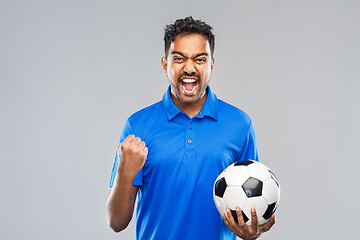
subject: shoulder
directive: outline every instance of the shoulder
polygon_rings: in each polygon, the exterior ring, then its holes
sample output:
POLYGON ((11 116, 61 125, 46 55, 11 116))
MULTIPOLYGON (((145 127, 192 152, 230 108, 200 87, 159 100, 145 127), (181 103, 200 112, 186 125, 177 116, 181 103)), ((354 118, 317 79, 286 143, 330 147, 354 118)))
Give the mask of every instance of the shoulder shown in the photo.
POLYGON ((237 107, 224 101, 220 99, 218 99, 218 109, 219 117, 223 119, 224 120, 229 120, 235 123, 236 122, 240 122, 245 125, 250 125, 251 121, 251 119, 249 115, 245 112, 237 107))
POLYGON ((162 103, 161 105, 162 100, 151 105, 141 109, 132 114, 128 119, 128 120, 133 128, 140 124, 142 125, 146 122, 148 122, 161 116, 158 116, 162 114, 163 114, 162 103))

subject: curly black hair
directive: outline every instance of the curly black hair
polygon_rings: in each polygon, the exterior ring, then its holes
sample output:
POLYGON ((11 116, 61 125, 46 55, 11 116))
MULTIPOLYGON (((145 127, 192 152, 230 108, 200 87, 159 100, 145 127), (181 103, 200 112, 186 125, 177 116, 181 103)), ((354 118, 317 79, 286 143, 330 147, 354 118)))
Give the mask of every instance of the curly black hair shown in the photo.
POLYGON ((211 53, 211 57, 213 57, 215 44, 215 37, 211 30, 213 29, 211 26, 200 20, 195 20, 190 16, 183 19, 179 19, 177 20, 173 23, 166 25, 165 30, 164 38, 165 48, 165 56, 169 55, 168 54, 168 51, 172 42, 175 40, 178 35, 182 36, 194 33, 197 33, 203 35, 209 42, 211 53))

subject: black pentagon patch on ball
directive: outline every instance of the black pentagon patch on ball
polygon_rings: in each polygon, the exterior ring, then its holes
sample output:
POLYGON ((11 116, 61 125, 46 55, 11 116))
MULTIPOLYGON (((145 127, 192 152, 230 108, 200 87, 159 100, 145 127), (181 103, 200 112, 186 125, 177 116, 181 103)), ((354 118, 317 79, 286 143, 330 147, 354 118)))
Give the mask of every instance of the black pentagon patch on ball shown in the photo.
POLYGON ((234 166, 247 166, 253 163, 253 161, 249 160, 245 160, 247 161, 240 161, 235 163, 234 166))
POLYGON ((249 219, 243 211, 242 212, 243 218, 245 223, 248 222, 249 219))
POLYGON ((263 185, 262 181, 259 180, 255 178, 250 177, 242 186, 243 189, 248 197, 255 197, 260 196, 262 195, 262 191, 263 185))
MULTIPOLYGON (((231 210, 231 213, 233 217, 235 222, 238 223, 238 221, 237 214, 235 210, 231 210)), ((243 211, 242 212, 243 217, 245 224, 249 219, 243 211)))
POLYGON ((227 184, 224 177, 219 179, 218 179, 216 183, 215 184, 215 195, 219 197, 223 197, 225 191, 227 186, 227 184))
POLYGON ((272 213, 276 211, 277 206, 277 202, 273 202, 275 203, 270 204, 265 212, 262 217, 267 220, 271 217, 272 213))
POLYGON ((238 221, 237 214, 235 210, 231 210, 231 213, 236 223, 238 223, 238 221))
POLYGON ((268 170, 270 174, 272 179, 274 180, 278 187, 280 187, 279 184, 278 180, 275 175, 271 170, 268 170))

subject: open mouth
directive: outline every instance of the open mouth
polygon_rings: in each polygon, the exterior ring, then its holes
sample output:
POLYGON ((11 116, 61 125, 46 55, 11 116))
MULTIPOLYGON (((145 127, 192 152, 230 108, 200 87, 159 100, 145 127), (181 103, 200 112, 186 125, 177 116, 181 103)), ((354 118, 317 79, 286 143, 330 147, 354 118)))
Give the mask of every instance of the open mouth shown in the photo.
POLYGON ((183 78, 185 79, 181 79, 181 84, 183 89, 185 93, 193 93, 195 90, 196 84, 197 86, 197 81, 196 79, 188 78, 183 78))

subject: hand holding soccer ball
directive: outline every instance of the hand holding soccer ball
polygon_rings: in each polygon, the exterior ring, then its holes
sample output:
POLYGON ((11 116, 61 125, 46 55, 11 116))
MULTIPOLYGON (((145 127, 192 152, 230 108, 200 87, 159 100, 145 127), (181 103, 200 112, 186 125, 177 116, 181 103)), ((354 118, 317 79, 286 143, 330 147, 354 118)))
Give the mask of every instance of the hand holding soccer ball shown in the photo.
POLYGON ((248 160, 249 161, 238 162, 234 163, 227 168, 219 175, 214 184, 213 193, 214 202, 218 210, 223 217, 225 223, 234 233, 237 227, 238 232, 245 232, 240 229, 246 229, 249 233, 249 235, 256 238, 261 232, 269 230, 275 220, 271 218, 277 207, 280 197, 280 186, 275 176, 271 170, 264 165, 256 161, 248 160))

